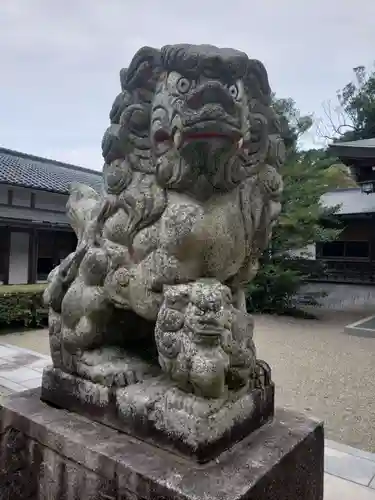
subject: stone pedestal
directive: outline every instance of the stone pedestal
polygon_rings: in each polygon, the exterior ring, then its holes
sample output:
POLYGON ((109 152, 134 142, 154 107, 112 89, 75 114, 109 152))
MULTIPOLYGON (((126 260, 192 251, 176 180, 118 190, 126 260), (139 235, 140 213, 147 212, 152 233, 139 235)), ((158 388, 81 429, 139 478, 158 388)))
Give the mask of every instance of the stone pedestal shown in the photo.
POLYGON ((71 412, 54 408, 41 401, 39 391, 33 390, 4 399, 0 414, 0 500, 27 500, 76 500, 178 499, 183 500, 215 499, 280 500, 323 500, 323 470, 324 442, 322 425, 299 414, 280 409, 271 423, 265 425, 214 459, 203 465, 115 430, 107 426, 71 412))
POLYGON ((162 376, 149 378, 137 383, 120 388, 105 386, 51 367, 44 369, 41 392, 41 399, 50 405, 72 411, 147 442, 201 463, 207 462, 215 458, 229 447, 245 437, 274 417, 274 385, 270 380, 259 389, 246 390, 226 399, 211 399, 199 398, 178 389, 169 380, 162 376))

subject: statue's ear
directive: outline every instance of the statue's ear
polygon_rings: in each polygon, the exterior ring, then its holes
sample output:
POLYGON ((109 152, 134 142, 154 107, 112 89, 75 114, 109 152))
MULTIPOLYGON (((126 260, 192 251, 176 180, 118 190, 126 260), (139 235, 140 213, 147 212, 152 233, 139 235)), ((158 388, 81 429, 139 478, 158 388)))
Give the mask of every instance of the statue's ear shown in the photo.
POLYGON ((138 50, 134 56, 129 66, 126 70, 122 70, 122 75, 120 72, 120 78, 123 90, 126 89, 129 91, 136 89, 142 88, 150 82, 155 72, 160 71, 161 64, 160 57, 161 55, 160 50, 146 46, 138 50))
POLYGON ((283 140, 279 134, 270 134, 269 137, 269 149, 267 161, 270 164, 278 170, 281 168, 285 161, 286 157, 286 150, 285 145, 283 140))
POLYGON ((272 95, 267 72, 263 64, 259 61, 254 59, 249 59, 247 67, 247 71, 244 80, 245 89, 249 99, 249 109, 250 137, 247 147, 249 151, 249 159, 251 164, 263 163, 267 157, 269 146, 269 118, 272 113, 270 108, 272 99, 272 95))
POLYGON ((250 139, 247 145, 250 163, 255 164, 260 163, 265 161, 268 153, 269 145, 268 125, 268 121, 266 117, 261 113, 256 112, 252 112, 250 115, 250 139))

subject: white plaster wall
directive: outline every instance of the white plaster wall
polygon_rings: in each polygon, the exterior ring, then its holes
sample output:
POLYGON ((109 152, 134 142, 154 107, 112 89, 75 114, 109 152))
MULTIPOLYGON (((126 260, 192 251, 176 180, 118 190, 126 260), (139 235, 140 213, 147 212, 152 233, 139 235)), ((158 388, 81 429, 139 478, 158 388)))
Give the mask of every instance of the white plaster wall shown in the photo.
POLYGON ((68 199, 67 195, 58 194, 40 191, 35 192, 35 208, 45 209, 46 210, 52 210, 64 212, 66 211, 66 204, 68 199))
POLYGON ((31 191, 28 189, 12 187, 13 195, 12 200, 12 204, 15 206, 30 207, 31 203, 31 191))
POLYGON ((346 284, 332 283, 308 283, 302 286, 296 297, 306 295, 310 293, 325 292, 326 296, 318 299, 322 309, 325 310, 339 311, 356 312, 364 312, 373 313, 375 310, 375 286, 367 285, 346 284))
POLYGON ((9 284, 26 284, 28 281, 28 262, 29 240, 29 234, 22 232, 11 232, 10 239, 9 273, 9 284))
POLYGON ((316 245, 314 244, 310 244, 303 248, 296 250, 291 250, 287 253, 292 257, 303 258, 311 260, 316 260, 316 245))

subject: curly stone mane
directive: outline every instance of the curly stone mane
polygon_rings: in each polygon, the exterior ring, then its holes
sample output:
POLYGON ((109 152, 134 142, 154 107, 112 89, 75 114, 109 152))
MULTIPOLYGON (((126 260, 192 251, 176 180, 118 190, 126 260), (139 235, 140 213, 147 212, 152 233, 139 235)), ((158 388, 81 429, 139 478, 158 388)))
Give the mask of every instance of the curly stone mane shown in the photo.
POLYGON ((115 99, 110 112, 110 118, 111 124, 105 133, 102 142, 102 151, 105 162, 103 169, 104 184, 108 202, 110 206, 108 214, 122 208, 128 216, 127 227, 123 230, 128 236, 128 245, 130 246, 135 235, 143 228, 151 224, 160 217, 165 207, 166 199, 164 190, 156 184, 154 162, 152 157, 149 130, 151 104, 157 80, 160 73, 160 51, 145 46, 137 52, 128 69, 120 70, 120 78, 122 91, 115 99))
POLYGON ((254 176, 265 161, 277 170, 283 161, 282 142, 279 136, 279 125, 278 118, 271 106, 271 92, 266 69, 260 61, 249 59, 245 53, 229 49, 219 49, 209 46, 202 46, 211 52, 209 58, 191 46, 182 44, 163 47, 159 50, 145 46, 135 54, 128 68, 120 71, 121 92, 115 99, 109 116, 111 123, 104 135, 102 142, 102 150, 105 163, 103 169, 104 184, 106 193, 106 218, 119 209, 123 209, 127 215, 127 225, 121 233, 126 234, 129 248, 136 234, 159 219, 166 206, 166 190, 178 187, 183 178, 182 167, 179 162, 168 162, 167 171, 172 167, 173 172, 168 172, 168 182, 162 177, 166 175, 161 160, 157 161, 151 147, 150 124, 153 97, 157 91, 160 78, 166 72, 179 70, 192 77, 203 72, 209 77, 220 77, 230 80, 242 77, 248 97, 250 128, 250 133, 245 139, 248 145, 241 157, 239 178, 246 179, 253 178, 250 183, 254 183, 254 176))

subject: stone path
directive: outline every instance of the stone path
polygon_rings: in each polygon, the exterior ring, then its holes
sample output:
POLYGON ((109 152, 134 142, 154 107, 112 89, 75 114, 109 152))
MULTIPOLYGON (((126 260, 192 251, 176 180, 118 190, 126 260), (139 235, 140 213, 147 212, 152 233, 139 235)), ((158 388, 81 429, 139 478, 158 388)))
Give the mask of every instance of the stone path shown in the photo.
MULTIPOLYGON (((359 450, 330 440, 326 440, 325 455, 325 500, 354 500, 375 500, 375 454, 359 450)), ((40 386, 43 368, 52 362, 49 356, 15 345, 0 343, 0 398, 13 393, 40 386)))
POLYGON ((19 392, 28 389, 36 388, 40 386, 43 369, 51 363, 51 357, 33 351, 8 344, 0 344, 0 394, 6 394, 14 392, 19 392))

